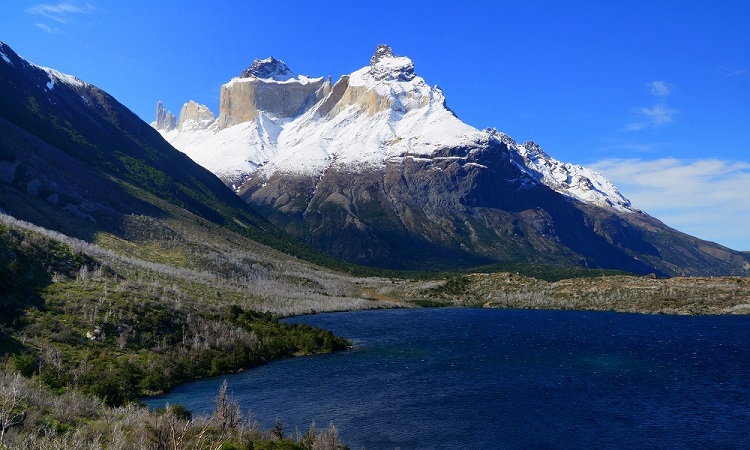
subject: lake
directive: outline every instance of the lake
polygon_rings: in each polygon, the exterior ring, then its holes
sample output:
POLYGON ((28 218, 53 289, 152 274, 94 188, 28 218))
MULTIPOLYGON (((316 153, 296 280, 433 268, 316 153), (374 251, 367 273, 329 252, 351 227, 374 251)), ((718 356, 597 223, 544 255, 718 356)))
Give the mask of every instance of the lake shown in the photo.
POLYGON ((228 380, 228 391, 267 429, 278 419, 294 434, 295 427, 305 431, 313 419, 320 429, 333 422, 350 448, 382 449, 579 448, 750 448, 750 316, 678 316, 566 311, 542 311, 450 308, 372 311, 325 314, 288 319, 328 329, 355 342, 355 349, 342 353, 287 359, 237 374, 180 385, 170 395, 145 400, 152 407, 181 403, 196 413, 209 413, 223 379, 228 380))

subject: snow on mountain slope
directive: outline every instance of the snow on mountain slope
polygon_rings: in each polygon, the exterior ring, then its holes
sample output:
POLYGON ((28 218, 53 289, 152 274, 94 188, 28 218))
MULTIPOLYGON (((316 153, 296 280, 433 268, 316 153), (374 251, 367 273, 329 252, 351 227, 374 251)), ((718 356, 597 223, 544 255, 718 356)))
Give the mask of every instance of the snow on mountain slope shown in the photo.
POLYGON ((78 78, 71 75, 65 74, 54 69, 48 68, 46 67, 36 66, 48 73, 50 81, 46 86, 49 90, 54 89, 55 82, 61 82, 73 87, 83 88, 87 84, 78 78))
POLYGON ((528 141, 521 145, 517 144, 512 138, 495 130, 487 130, 493 137, 504 143, 513 151, 512 158, 518 167, 539 181, 556 191, 573 197, 581 201, 605 207, 610 207, 623 212, 632 211, 640 211, 633 207, 630 201, 621 194, 614 184, 601 174, 592 170, 576 164, 564 163, 549 156, 539 145, 532 141, 528 141))
POLYGON ((170 143, 237 189, 249 177, 267 177, 277 172, 319 177, 332 166, 354 172, 373 169, 408 158, 431 158, 436 150, 459 147, 480 150, 491 140, 499 140, 509 147, 513 161, 534 180, 577 200, 624 211, 637 211, 603 175, 577 165, 562 163, 550 157, 537 145, 530 141, 521 146, 505 135, 490 130, 481 131, 460 121, 446 105, 443 93, 437 86, 432 87, 414 73, 414 63, 408 58, 394 55, 389 46, 379 45, 368 66, 340 78, 334 85, 322 79, 295 75, 284 63, 273 58, 255 61, 251 67, 222 87, 221 111, 216 121, 196 126, 194 121, 183 121, 173 130, 159 130, 170 143), (287 100, 287 104, 268 103, 269 91, 287 100))
POLYGON ((224 180, 229 181, 237 188, 247 176, 255 172, 276 154, 277 140, 285 121, 273 118, 262 112, 253 120, 221 129, 215 126, 203 128, 178 128, 168 131, 160 130, 165 139, 192 159, 224 180))
POLYGON ((630 211, 634 210, 630 201, 622 195, 616 187, 607 179, 599 173, 579 165, 561 162, 549 156, 533 141, 528 141, 521 146, 517 147, 518 153, 522 158, 527 168, 542 182, 556 191, 567 194, 585 202, 614 208, 621 211, 630 211))

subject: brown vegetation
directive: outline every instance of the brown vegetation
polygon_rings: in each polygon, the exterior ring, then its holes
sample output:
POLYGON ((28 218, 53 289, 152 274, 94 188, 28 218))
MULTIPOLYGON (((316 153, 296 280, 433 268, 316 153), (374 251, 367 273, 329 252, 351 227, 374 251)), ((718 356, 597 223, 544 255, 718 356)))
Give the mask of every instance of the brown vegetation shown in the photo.
POLYGON ((314 423, 304 432, 299 430, 293 435, 286 433, 283 427, 277 426, 270 430, 261 429, 251 413, 242 411, 239 404, 228 394, 226 382, 218 393, 212 414, 195 417, 181 405, 169 406, 163 410, 151 411, 147 408, 133 404, 115 408, 107 407, 100 401, 71 390, 62 395, 54 395, 34 381, 9 372, 6 365, 0 368, 0 449, 37 450, 92 450, 96 449, 127 450, 237 449, 339 450, 345 448, 335 427, 331 425, 326 429, 318 429, 314 423))
POLYGON ((550 282, 511 273, 475 274, 451 278, 443 282, 402 287, 405 296, 414 299, 429 299, 449 305, 460 306, 506 308, 592 310, 664 314, 750 314, 750 277, 679 277, 662 279, 651 277, 623 276, 612 276, 573 278, 550 282))

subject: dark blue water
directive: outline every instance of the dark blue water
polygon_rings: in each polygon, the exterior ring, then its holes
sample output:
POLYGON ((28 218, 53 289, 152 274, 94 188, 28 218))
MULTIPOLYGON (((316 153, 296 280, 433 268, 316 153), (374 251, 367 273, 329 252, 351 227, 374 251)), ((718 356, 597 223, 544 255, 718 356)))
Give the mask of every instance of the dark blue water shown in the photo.
POLYGON ((353 340, 357 348, 348 352, 280 361, 239 374, 182 385, 166 397, 147 400, 151 407, 180 402, 195 412, 210 412, 220 385, 227 378, 230 391, 263 426, 270 428, 277 418, 293 429, 305 430, 313 419, 320 428, 334 422, 346 442, 354 449, 404 449, 557 448, 750 448, 750 317, 713 316, 709 317, 662 316, 590 312, 453 309, 420 309, 326 314, 290 319, 322 327, 353 340))

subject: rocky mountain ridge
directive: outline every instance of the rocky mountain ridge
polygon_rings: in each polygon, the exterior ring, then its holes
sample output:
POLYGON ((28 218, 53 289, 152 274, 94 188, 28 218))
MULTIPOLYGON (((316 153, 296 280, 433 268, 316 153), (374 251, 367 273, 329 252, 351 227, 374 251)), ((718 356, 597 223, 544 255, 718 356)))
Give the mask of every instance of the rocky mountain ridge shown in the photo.
POLYGON ((395 55, 389 46, 380 44, 367 67, 344 76, 334 85, 322 79, 297 76, 282 62, 272 57, 256 61, 239 76, 222 87, 219 118, 212 123, 209 107, 199 105, 206 115, 199 121, 191 120, 189 108, 199 107, 192 101, 184 105, 177 128, 158 118, 165 113, 157 107, 157 122, 151 124, 163 133, 167 140, 236 188, 257 170, 268 175, 276 170, 322 174, 330 165, 383 166, 384 161, 412 157, 428 157, 439 148, 466 146, 480 147, 495 138, 514 149, 513 156, 537 180, 562 193, 586 202, 629 210, 633 206, 600 174, 577 165, 565 164, 551 158, 534 142, 519 145, 511 138, 494 130, 477 130, 461 122, 447 107, 444 95, 437 86, 431 87, 415 74, 413 62, 408 58, 395 55))
POLYGON ((222 87, 219 119, 202 129, 159 130, 166 140, 217 175, 272 222, 317 247, 350 261, 393 268, 455 268, 483 264, 517 262, 574 265, 673 275, 745 274, 746 255, 679 233, 634 207, 604 176, 579 165, 559 162, 532 141, 520 144, 497 130, 478 130, 460 121, 447 106, 443 92, 416 74, 411 59, 395 55, 390 47, 380 44, 368 65, 332 83, 328 79, 303 77, 235 78, 222 87))

